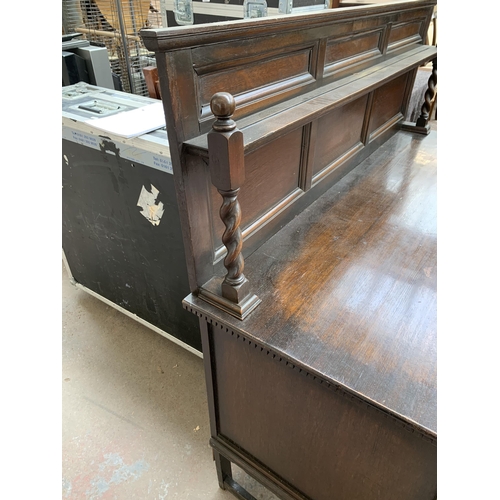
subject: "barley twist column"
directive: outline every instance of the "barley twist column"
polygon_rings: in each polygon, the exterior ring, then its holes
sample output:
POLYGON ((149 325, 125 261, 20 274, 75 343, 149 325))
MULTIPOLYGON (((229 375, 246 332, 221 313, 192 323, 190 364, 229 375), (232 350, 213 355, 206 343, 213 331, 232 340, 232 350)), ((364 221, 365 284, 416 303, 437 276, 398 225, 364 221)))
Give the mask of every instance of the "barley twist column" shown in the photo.
POLYGON ((242 237, 240 228, 241 216, 241 210, 237 198, 240 188, 228 191, 218 190, 223 198, 223 203, 220 210, 220 217, 226 227, 226 229, 222 236, 222 240, 228 252, 224 261, 224 265, 228 272, 223 283, 233 286, 241 284, 245 279, 243 274, 244 264, 244 260, 241 253, 242 247, 242 237))
POLYGON ((415 132, 426 135, 430 133, 430 126, 429 124, 430 112, 432 105, 432 101, 436 95, 437 77, 437 56, 432 61, 433 68, 430 76, 428 80, 428 87, 425 92, 424 97, 424 102, 422 106, 420 115, 416 122, 402 122, 401 128, 408 131, 415 132))
POLYGON ((425 93, 424 98, 424 102, 421 109, 421 113, 419 117, 416 122, 416 127, 426 127, 428 123, 432 100, 434 99, 436 93, 437 77, 437 58, 432 60, 433 68, 431 74, 428 81, 428 88, 425 93))
POLYGON ((220 217, 226 228, 222 236, 222 241, 228 251, 223 263, 227 271, 217 294, 214 283, 217 279, 212 280, 200 290, 200 297, 223 309, 240 319, 244 319, 260 302, 256 295, 251 293, 249 282, 243 273, 244 263, 242 252, 243 239, 240 227, 241 219, 241 211, 238 199, 238 195, 245 178, 243 135, 231 118, 235 110, 235 101, 232 95, 228 93, 222 92, 214 95, 211 100, 211 109, 216 119, 208 136, 208 143, 209 165, 212 184, 216 187, 223 200, 220 210, 220 217))

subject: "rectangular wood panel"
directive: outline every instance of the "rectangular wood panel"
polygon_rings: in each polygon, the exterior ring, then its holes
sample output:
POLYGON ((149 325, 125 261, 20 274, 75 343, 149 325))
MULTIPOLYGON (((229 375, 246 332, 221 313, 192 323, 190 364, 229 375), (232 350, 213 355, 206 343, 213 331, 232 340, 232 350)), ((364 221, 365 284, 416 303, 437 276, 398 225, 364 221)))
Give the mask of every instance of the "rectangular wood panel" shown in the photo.
POLYGON ((416 20, 411 22, 392 26, 389 36, 388 43, 388 51, 394 50, 403 46, 422 41, 421 33, 422 25, 424 20, 416 20))
POLYGON ((200 103, 204 110, 201 116, 205 116, 211 97, 217 92, 224 91, 230 93, 237 98, 237 101, 242 102, 238 97, 242 94, 249 94, 256 89, 262 89, 261 95, 266 93, 265 86, 273 86, 272 92, 282 91, 293 86, 298 83, 296 79, 305 76, 305 80, 314 81, 311 71, 311 58, 312 48, 308 47, 294 52, 271 57, 252 64, 242 63, 224 70, 206 74, 199 77, 198 84, 200 91, 200 103))
MULTIPOLYGON (((300 181, 302 149, 302 128, 299 128, 263 147, 245 157, 245 179, 238 197, 242 212, 241 228, 243 229, 264 216, 263 224, 265 221, 265 215, 289 195, 298 189, 300 181)), ((222 203, 222 198, 216 189, 212 186, 212 214, 214 238, 216 248, 221 245, 221 237, 224 230, 224 226, 219 217, 219 209, 222 203)))
POLYGON ((426 19, 430 13, 428 8, 420 8, 404 11, 399 12, 396 17, 395 23, 401 23, 410 22, 417 19, 419 20, 426 19))
POLYGON ((383 500, 434 500, 436 477, 436 446, 383 412, 339 389, 314 377, 269 351, 240 336, 214 328, 213 332, 218 413, 218 433, 263 463, 273 472, 307 496, 316 500, 346 499, 383 500))
POLYGON ((336 109, 319 119, 317 129, 313 170, 313 176, 330 166, 335 164, 339 158, 356 145, 361 143, 362 137, 361 137, 368 96, 366 95, 353 102, 336 109))
POLYGON ((392 124, 393 120, 403 116, 402 114, 405 94, 407 89, 408 74, 404 74, 375 90, 373 94, 373 101, 368 131, 369 142, 376 137, 388 126, 392 124))
POLYGON ((384 29, 373 31, 359 35, 349 37, 338 40, 330 40, 327 44, 325 56, 325 69, 324 73, 325 77, 337 72, 364 62, 381 54, 381 37, 384 29))

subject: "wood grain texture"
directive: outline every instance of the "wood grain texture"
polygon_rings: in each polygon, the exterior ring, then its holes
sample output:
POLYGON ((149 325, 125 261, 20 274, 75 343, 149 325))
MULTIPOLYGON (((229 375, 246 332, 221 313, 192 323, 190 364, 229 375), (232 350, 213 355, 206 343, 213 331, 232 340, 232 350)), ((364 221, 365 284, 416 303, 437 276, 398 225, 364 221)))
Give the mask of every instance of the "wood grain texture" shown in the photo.
POLYGON ((345 28, 353 21, 352 25, 348 29, 362 30, 373 25, 376 16, 383 16, 392 23, 408 21, 415 17, 427 16, 429 7, 433 8, 436 4, 436 0, 423 0, 419 1, 397 2, 375 5, 359 5, 334 9, 326 9, 317 13, 312 13, 280 17, 259 18, 258 22, 250 20, 241 20, 206 24, 193 27, 174 27, 158 29, 142 29, 140 33, 148 50, 159 52, 181 49, 195 45, 199 46, 215 42, 221 42, 265 35, 271 33, 296 31, 306 26, 314 28, 339 22, 339 26, 345 28), (193 44, 193 39, 185 35, 191 35, 195 28, 197 35, 196 44, 193 44))
POLYGON ((365 96, 344 106, 336 109, 318 120, 317 133, 315 140, 315 153, 313 169, 313 174, 316 174, 336 161, 339 157, 347 152, 356 145, 361 143, 363 139, 362 134, 368 100, 368 96, 365 96))
POLYGON ((328 76, 333 73, 337 73, 348 68, 352 69, 351 67, 365 62, 377 56, 381 55, 383 47, 382 40, 383 42, 384 27, 379 29, 360 34, 339 39, 329 40, 326 47, 325 62, 325 75, 328 76))
POLYGON ((403 118, 404 104, 404 96, 407 91, 408 75, 405 74, 380 87, 374 91, 370 120, 368 128, 369 140, 371 140, 377 136, 391 120, 403 118))
POLYGON ((208 104, 212 94, 221 91, 228 91, 234 95, 237 101, 236 120, 240 119, 296 96, 323 86, 341 75, 346 76, 369 66, 374 61, 383 61, 387 42, 386 33, 390 25, 410 26, 412 22, 424 26, 432 14, 433 1, 403 2, 396 5, 379 5, 348 7, 298 15, 262 18, 258 22, 242 20, 184 27, 141 30, 141 35, 147 48, 158 55, 168 51, 174 59, 181 57, 186 60, 183 50, 188 51, 192 65, 189 72, 182 76, 192 79, 190 86, 197 89, 191 96, 197 110, 195 115, 199 121, 200 132, 208 132, 210 125, 207 120, 210 116, 208 104))
POLYGON ((147 66, 142 69, 149 96, 155 99, 161 99, 161 91, 159 85, 158 71, 157 67, 153 66, 147 66))
MULTIPOLYGON (((342 106, 374 90, 380 86, 408 72, 435 57, 437 49, 433 47, 420 46, 393 57, 388 61, 373 64, 353 75, 347 76, 316 89, 296 97, 291 97, 284 102, 271 106, 248 117, 238 120, 238 126, 244 133, 244 145, 246 154, 262 146, 277 137, 285 134, 294 129, 304 125, 328 113, 337 107, 342 106)), ((202 156, 208 156, 206 134, 202 134, 186 141, 186 146, 189 152, 202 156)))
POLYGON ((313 82, 314 78, 310 73, 311 47, 290 53, 289 52, 262 60, 257 64, 249 64, 244 60, 240 64, 224 70, 203 75, 199 80, 201 104, 205 106, 209 103, 212 95, 223 89, 235 96, 246 93, 251 89, 255 89, 267 86, 277 87, 277 83, 281 82, 280 88, 281 92, 297 84, 296 77, 306 76, 305 81, 313 82))
MULTIPOLYGON (((421 44, 436 2, 426 0, 379 5, 364 5, 315 13, 141 32, 148 49, 156 51, 168 125, 178 195, 184 216, 188 265, 192 266, 193 293, 184 300, 185 308, 201 317, 211 421, 211 432, 219 484, 240 491, 231 478, 230 462, 237 463, 284 499, 347 500, 436 500, 436 233, 435 220, 436 136, 416 137, 398 130, 418 66, 436 56, 437 49, 421 44), (261 304, 247 314, 232 314, 232 308, 221 309, 218 283, 222 282, 221 222, 217 215, 221 197, 207 183, 207 158, 217 187, 225 201, 222 213, 228 257, 245 254, 245 274, 261 304), (213 92, 235 92, 235 120, 243 135, 236 162, 220 139, 207 148, 207 132, 213 123, 207 104, 213 92), (225 166, 225 177, 212 168, 214 159, 225 166), (240 254, 241 233, 230 239, 227 231, 241 230, 245 241, 240 254)), ((234 269, 241 272, 243 266, 235 261, 234 269)))
POLYGON ((239 323, 190 295, 185 306, 210 317, 261 346, 276 352, 295 365, 339 385, 410 424, 427 436, 436 436, 436 138, 434 132, 422 139, 401 131, 249 257, 246 261, 246 274, 263 302, 245 321, 239 323))
POLYGON ((216 327, 211 327, 213 346, 213 369, 216 381, 218 438, 229 446, 244 451, 247 456, 255 457, 283 481, 311 499, 322 500, 382 499, 387 500, 433 500, 436 494, 436 445, 363 400, 313 377, 237 334, 231 335, 216 327))
MULTIPOLYGON (((297 129, 272 143, 248 155, 245 159, 245 187, 239 195, 239 201, 242 208, 242 229, 246 227, 261 217, 298 188, 299 184, 299 175, 301 159, 302 129, 297 129)), ((212 210, 214 238, 220 238, 222 226, 216 210, 212 210)), ((213 207, 220 207, 220 195, 213 189, 211 195, 213 207)))
POLYGON ((425 21, 425 18, 419 20, 392 26, 391 29, 388 41, 388 51, 394 50, 395 48, 399 48, 405 45, 422 42, 422 27, 425 21))
MULTIPOLYGON (((385 56, 389 27, 430 16, 435 2, 426 0, 388 5, 357 6, 312 13, 249 21, 245 20, 194 26, 140 31, 148 50, 155 50, 182 223, 191 290, 196 290, 210 279, 214 264, 221 256, 221 224, 217 215, 219 204, 218 195, 211 189, 206 169, 208 153, 206 136, 214 120, 207 104, 213 92, 228 91, 234 92, 237 105, 234 118, 244 134, 245 162, 252 172, 254 159, 258 159, 259 178, 247 183, 239 196, 242 209, 242 227, 245 240, 252 250, 323 191, 335 180, 332 175, 312 174, 318 127, 315 123, 325 115, 369 94, 382 85, 415 68, 435 55, 436 48, 415 45, 385 56), (292 138, 289 150, 284 143, 287 135, 292 138), (325 60, 329 60, 329 70, 324 72, 325 60), (311 196, 302 196, 307 190, 311 196)), ((324 174, 327 162, 339 174, 363 159, 363 152, 355 144, 334 168, 334 159, 322 158, 316 168, 324 174)), ((380 131, 382 135, 396 126, 397 119, 380 131)), ((351 133, 357 136, 358 122, 351 133)))

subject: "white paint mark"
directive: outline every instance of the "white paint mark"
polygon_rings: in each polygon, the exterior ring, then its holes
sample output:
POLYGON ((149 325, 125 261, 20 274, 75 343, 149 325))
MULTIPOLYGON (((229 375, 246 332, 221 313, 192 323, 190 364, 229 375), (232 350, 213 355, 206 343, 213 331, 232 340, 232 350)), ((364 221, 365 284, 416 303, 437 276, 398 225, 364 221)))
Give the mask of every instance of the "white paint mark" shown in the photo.
POLYGON ((141 213, 151 224, 156 226, 159 225, 162 216, 164 212, 164 206, 162 202, 156 202, 159 191, 151 184, 152 191, 150 192, 143 186, 138 200, 137 205, 142 208, 141 213))
POLYGON ((165 483, 164 479, 163 481, 162 479, 162 483, 160 487, 161 490, 159 495, 158 500, 165 500, 168 494, 168 490, 170 485, 170 483, 165 483))
POLYGON ((69 160, 67 156, 65 155, 63 155, 66 165, 69 165, 69 160))

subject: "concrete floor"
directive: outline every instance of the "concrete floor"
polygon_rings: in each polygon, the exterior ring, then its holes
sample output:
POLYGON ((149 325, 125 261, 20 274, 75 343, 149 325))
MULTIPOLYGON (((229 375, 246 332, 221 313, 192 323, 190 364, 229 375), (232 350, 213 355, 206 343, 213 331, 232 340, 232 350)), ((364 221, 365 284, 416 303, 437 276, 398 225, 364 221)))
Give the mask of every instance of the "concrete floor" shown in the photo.
MULTIPOLYGON (((165 338, 71 284, 64 265, 62 275, 62 498, 72 500, 160 500, 171 499, 230 500, 236 497, 219 488, 209 440, 209 420, 202 359, 165 338)), ((260 500, 269 500, 277 498, 235 467, 234 477, 260 500)))

